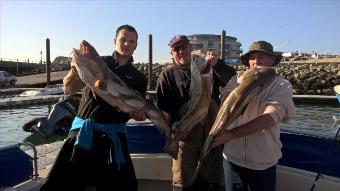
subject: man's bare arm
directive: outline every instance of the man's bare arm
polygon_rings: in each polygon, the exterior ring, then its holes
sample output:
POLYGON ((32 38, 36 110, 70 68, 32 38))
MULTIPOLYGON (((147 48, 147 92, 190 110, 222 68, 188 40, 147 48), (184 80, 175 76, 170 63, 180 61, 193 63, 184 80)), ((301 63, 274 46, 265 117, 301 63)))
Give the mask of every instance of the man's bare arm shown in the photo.
POLYGON ((76 93, 84 87, 85 85, 80 78, 74 66, 71 66, 71 69, 65 77, 64 76, 63 83, 64 86, 63 91, 64 89, 64 94, 69 95, 75 94, 76 93))

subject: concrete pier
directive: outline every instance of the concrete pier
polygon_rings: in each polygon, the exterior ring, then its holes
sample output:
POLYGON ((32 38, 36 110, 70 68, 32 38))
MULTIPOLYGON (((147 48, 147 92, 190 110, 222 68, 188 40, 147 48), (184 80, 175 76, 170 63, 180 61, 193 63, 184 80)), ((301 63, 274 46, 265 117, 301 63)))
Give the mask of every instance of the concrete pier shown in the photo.
POLYGON ((47 95, 43 96, 25 97, 20 97, 4 98, 0 100, 0 109, 14 108, 25 107, 33 105, 40 105, 53 104, 57 102, 61 97, 61 95, 47 95))
MULTIPOLYGON (((0 101, 0 109, 12 108, 25 107, 32 105, 43 104, 52 104, 56 103, 60 99, 61 95, 46 95, 44 96, 22 97, 2 98, 0 101)), ((314 103, 333 104, 337 104, 337 100, 336 96, 332 96, 312 95, 295 95, 294 94, 293 99, 295 103, 314 103)), ((152 91, 149 95, 151 100, 155 99, 154 95, 152 95, 152 91)))
MULTIPOLYGON (((15 86, 16 87, 45 87, 46 85, 46 73, 41 73, 43 74, 39 74, 31 75, 27 76, 17 77, 17 82, 15 86)), ((62 83, 62 80, 64 77, 68 72, 69 71, 60 71, 56 72, 51 72, 50 77, 50 82, 51 84, 62 83)))

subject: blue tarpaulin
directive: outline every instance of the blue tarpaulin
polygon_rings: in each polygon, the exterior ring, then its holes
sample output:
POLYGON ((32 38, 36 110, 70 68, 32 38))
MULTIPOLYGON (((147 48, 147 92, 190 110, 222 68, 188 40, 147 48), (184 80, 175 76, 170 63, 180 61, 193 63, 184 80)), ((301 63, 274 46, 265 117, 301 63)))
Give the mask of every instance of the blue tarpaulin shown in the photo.
POLYGON ((14 145, 14 146, 10 146, 2 148, 0 148, 0 188, 3 187, 10 187, 16 185, 25 181, 33 177, 33 171, 32 158, 27 154, 18 147, 20 146, 14 145))
POLYGON ((281 133, 281 139, 283 146, 282 150, 283 156, 278 163, 281 165, 296 168, 314 172, 337 177, 340 177, 340 144, 335 142, 334 138, 329 138, 307 135, 302 134, 286 133, 281 133))
MULTIPOLYGON (((279 164, 285 166, 301 169, 318 173, 319 171, 323 174, 338 177, 340 177, 340 144, 335 145, 334 139, 294 133, 282 132, 281 135, 283 157, 280 159, 279 164)), ((130 153, 164 153, 163 149, 165 142, 165 135, 158 132, 153 126, 153 124, 147 124, 129 125, 127 129, 129 149, 130 153)))
POLYGON ((128 146, 130 154, 131 153, 164 153, 163 148, 165 144, 165 135, 160 133, 154 126, 152 123, 146 123, 144 124, 128 125, 127 130, 128 146))

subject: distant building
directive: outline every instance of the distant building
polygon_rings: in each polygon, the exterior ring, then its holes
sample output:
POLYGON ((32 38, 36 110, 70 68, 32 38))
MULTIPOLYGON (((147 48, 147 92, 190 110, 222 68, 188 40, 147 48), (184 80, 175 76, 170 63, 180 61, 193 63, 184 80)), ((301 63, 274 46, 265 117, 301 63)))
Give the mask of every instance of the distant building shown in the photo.
MULTIPOLYGON (((203 51, 213 50, 219 53, 220 55, 221 45, 221 35, 205 34, 192 34, 194 35, 189 35, 188 38, 192 44, 194 50, 205 50, 203 51)), ((237 38, 229 36, 225 36, 225 59, 227 63, 238 63, 240 62, 239 57, 242 52, 241 48, 241 43, 237 42, 237 38)))
POLYGON ((327 54, 317 53, 313 51, 311 52, 313 53, 307 53, 296 51, 294 52, 283 52, 282 55, 283 56, 282 60, 283 62, 294 61, 308 60, 313 59, 317 59, 332 58, 336 58, 337 56, 337 55, 329 53, 327 54))

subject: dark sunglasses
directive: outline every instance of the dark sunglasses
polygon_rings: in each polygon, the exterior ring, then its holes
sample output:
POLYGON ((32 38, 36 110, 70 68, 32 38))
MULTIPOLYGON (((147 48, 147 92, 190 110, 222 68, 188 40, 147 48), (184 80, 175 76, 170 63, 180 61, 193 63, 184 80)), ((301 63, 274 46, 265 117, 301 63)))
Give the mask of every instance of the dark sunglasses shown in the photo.
POLYGON ((184 51, 182 50, 188 49, 186 48, 190 45, 188 44, 185 44, 172 48, 172 51, 179 52, 180 50, 184 51))

